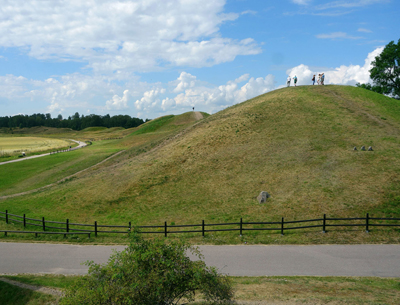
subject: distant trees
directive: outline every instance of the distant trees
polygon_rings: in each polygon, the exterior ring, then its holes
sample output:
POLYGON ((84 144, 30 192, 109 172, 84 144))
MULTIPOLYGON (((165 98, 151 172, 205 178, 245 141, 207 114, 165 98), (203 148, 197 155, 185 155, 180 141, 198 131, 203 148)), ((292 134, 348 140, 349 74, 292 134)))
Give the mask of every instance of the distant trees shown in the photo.
POLYGON ((103 116, 92 114, 87 116, 81 115, 81 117, 77 111, 72 117, 70 116, 66 119, 60 114, 55 118, 51 118, 51 113, 43 114, 39 113, 30 115, 20 115, 0 117, 0 128, 4 127, 9 128, 27 128, 41 126, 60 128, 70 128, 74 130, 81 130, 90 127, 105 127, 109 128, 114 127, 118 127, 129 128, 136 127, 144 123, 142 119, 131 117, 128 115, 117 115, 112 117, 108 114, 103 116))
POLYGON ((400 38, 397 44, 392 41, 387 45, 385 47, 381 54, 377 56, 373 62, 371 63, 372 67, 369 72, 370 72, 370 77, 374 84, 363 84, 357 83, 356 86, 369 90, 383 94, 389 95, 395 98, 400 99, 400 38))

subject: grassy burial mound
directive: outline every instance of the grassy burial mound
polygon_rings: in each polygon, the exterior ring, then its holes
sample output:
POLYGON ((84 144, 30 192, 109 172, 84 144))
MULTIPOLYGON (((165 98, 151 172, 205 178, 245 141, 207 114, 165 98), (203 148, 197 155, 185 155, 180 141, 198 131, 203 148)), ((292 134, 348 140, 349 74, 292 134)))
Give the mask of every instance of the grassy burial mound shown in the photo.
MULTIPOLYGON (((72 134, 61 134, 54 132, 48 136, 69 137, 80 140, 93 139, 92 145, 79 150, 66 153, 56 154, 37 159, 27 160, 15 163, 1 165, 0 186, 0 196, 6 196, 36 189, 61 180, 62 179, 94 165, 122 150, 129 149, 129 154, 139 154, 151 149, 166 137, 171 136, 208 114, 192 113, 188 113, 177 116, 173 116, 164 117, 150 121, 137 128, 126 129, 120 128, 107 128, 101 127, 97 128, 91 127, 72 134)), ((5 139, 24 139, 20 137, 14 138, 8 137, 5 139)), ((51 137, 44 140, 52 141, 51 137)))
MULTIPOLYGON (((177 131, 172 120, 178 119, 168 116, 143 124, 120 144, 128 151, 116 159, 88 172, 69 182, 34 195, 0 201, 0 208, 12 210, 15 214, 28 213, 55 219, 71 218, 76 222, 90 222, 97 221, 110 224, 120 224, 129 221, 139 224, 161 224, 165 221, 181 224, 200 223, 203 218, 207 222, 236 222, 242 217, 244 221, 278 221, 283 217, 288 220, 319 218, 325 213, 331 217, 359 217, 368 212, 374 215, 399 216, 400 173, 400 106, 398 101, 360 88, 340 86, 304 86, 277 90, 226 109, 194 124, 190 119, 184 132, 177 131), (260 191, 267 191, 271 196, 266 204, 259 205, 256 198, 260 191), (361 146, 373 146, 374 151, 360 151, 361 146)), ((264 234, 259 232, 249 232, 245 234, 264 234)))

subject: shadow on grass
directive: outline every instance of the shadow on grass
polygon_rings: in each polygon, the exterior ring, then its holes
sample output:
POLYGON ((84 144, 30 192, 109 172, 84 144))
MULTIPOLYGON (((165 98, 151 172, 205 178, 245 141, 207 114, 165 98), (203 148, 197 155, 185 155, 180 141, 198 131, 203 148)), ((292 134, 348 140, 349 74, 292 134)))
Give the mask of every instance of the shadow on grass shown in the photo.
POLYGON ((26 304, 35 305, 47 304, 55 300, 53 296, 18 287, 4 282, 0 280, 0 301, 2 305, 22 305, 26 304))

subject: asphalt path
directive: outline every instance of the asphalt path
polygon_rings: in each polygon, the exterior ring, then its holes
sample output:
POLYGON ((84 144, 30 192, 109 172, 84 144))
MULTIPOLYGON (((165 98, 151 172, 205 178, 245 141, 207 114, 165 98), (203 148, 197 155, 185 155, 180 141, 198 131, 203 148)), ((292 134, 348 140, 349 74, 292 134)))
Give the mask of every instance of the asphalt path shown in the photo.
MULTIPOLYGON (((323 245, 301 246, 294 245, 274 246, 257 246, 248 245, 244 246, 203 246, 199 247, 204 256, 207 265, 217 267, 220 272, 234 276, 363 276, 400 277, 400 245, 323 245)), ((88 267, 80 263, 91 259, 97 263, 105 263, 113 249, 122 250, 125 246, 91 246, 56 244, 22 243, 0 243, 0 274, 35 273, 66 274, 87 274, 88 267)))
MULTIPOLYGON (((1 162, 0 161, 0 165, 11 163, 18 162, 31 159, 47 156, 51 154, 52 153, 46 153, 44 154, 36 155, 24 157, 9 161, 1 162)), ((87 146, 87 144, 83 142, 70 139, 70 141, 72 141, 78 144, 79 145, 75 147, 68 150, 71 151, 87 146)))

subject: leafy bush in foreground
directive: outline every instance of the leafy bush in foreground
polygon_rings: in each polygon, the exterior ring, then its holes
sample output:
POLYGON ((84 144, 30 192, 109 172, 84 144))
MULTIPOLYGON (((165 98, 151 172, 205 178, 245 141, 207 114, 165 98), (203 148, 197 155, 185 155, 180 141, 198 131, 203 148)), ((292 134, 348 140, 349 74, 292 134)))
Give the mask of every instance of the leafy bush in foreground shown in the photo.
POLYGON ((135 231, 131 237, 131 243, 126 249, 120 252, 115 252, 104 265, 96 264, 92 261, 86 263, 89 267, 88 275, 79 279, 67 290, 65 298, 62 299, 61 304, 141 304, 145 305, 168 304, 178 304, 179 300, 193 301, 196 292, 202 293, 202 298, 209 304, 222 304, 230 302, 233 296, 232 284, 227 277, 218 274, 215 268, 206 266, 198 249, 192 247, 181 241, 172 241, 167 244, 164 239, 150 240, 145 240, 135 231), (189 250, 198 260, 192 262, 186 254, 189 250))

